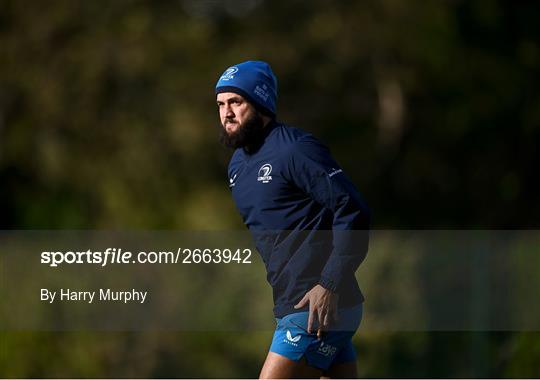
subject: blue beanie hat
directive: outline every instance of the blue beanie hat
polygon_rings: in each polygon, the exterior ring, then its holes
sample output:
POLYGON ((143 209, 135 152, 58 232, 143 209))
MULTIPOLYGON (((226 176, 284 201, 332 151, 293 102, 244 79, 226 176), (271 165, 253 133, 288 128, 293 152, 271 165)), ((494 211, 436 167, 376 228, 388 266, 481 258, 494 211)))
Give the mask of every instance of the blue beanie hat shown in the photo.
POLYGON ((215 89, 216 94, 226 92, 231 92, 236 93, 242 96, 252 103, 255 107, 264 112, 269 113, 274 117, 276 113, 277 85, 277 80, 270 67, 266 62, 260 61, 247 61, 230 67, 222 74, 217 83, 215 89))

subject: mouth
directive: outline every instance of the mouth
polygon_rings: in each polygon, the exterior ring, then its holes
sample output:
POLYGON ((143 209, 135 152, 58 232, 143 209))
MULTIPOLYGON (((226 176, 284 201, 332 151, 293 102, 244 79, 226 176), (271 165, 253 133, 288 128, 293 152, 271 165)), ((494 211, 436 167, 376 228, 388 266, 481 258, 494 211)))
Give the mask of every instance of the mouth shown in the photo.
POLYGON ((226 121, 224 126, 227 132, 231 132, 237 129, 238 123, 239 122, 233 121, 226 121))

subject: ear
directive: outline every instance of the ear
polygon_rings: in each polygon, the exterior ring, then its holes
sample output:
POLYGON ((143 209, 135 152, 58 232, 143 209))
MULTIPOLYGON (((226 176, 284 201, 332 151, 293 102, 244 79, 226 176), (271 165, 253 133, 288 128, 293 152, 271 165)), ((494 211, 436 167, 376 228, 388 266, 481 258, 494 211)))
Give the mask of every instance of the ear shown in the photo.
POLYGON ((264 114, 259 111, 257 111, 260 117, 262 118, 264 127, 266 127, 268 124, 272 119, 268 116, 264 114))

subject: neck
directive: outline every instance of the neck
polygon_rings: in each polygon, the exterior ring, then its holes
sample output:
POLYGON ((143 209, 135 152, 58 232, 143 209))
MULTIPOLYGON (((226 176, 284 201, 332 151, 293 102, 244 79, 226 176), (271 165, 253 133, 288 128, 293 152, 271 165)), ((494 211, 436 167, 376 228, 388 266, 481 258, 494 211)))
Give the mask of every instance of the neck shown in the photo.
POLYGON ((263 121, 263 133, 260 140, 256 141, 255 141, 251 144, 245 146, 244 149, 246 153, 250 154, 250 155, 255 153, 262 145, 271 128, 270 127, 272 123, 273 119, 267 116, 262 115, 263 121))
POLYGON ((271 118, 265 115, 262 115, 263 123, 264 123, 264 127, 265 129, 272 119, 271 118))

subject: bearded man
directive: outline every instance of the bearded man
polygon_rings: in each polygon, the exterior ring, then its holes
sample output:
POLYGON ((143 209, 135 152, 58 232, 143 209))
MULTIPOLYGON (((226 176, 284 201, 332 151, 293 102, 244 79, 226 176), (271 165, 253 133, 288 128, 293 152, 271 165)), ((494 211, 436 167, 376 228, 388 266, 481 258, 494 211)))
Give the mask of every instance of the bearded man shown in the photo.
POLYGON ((267 279, 273 289, 274 313, 277 324, 272 343, 260 374, 261 378, 328 377, 356 377, 356 355, 351 339, 360 324, 364 299, 355 277, 355 272, 367 254, 370 211, 359 193, 325 146, 311 134, 276 121, 277 80, 268 64, 261 61, 248 61, 229 67, 219 78, 215 90, 221 125, 221 143, 235 150, 228 168, 229 186, 234 200, 244 222, 251 232, 267 271, 267 279))

